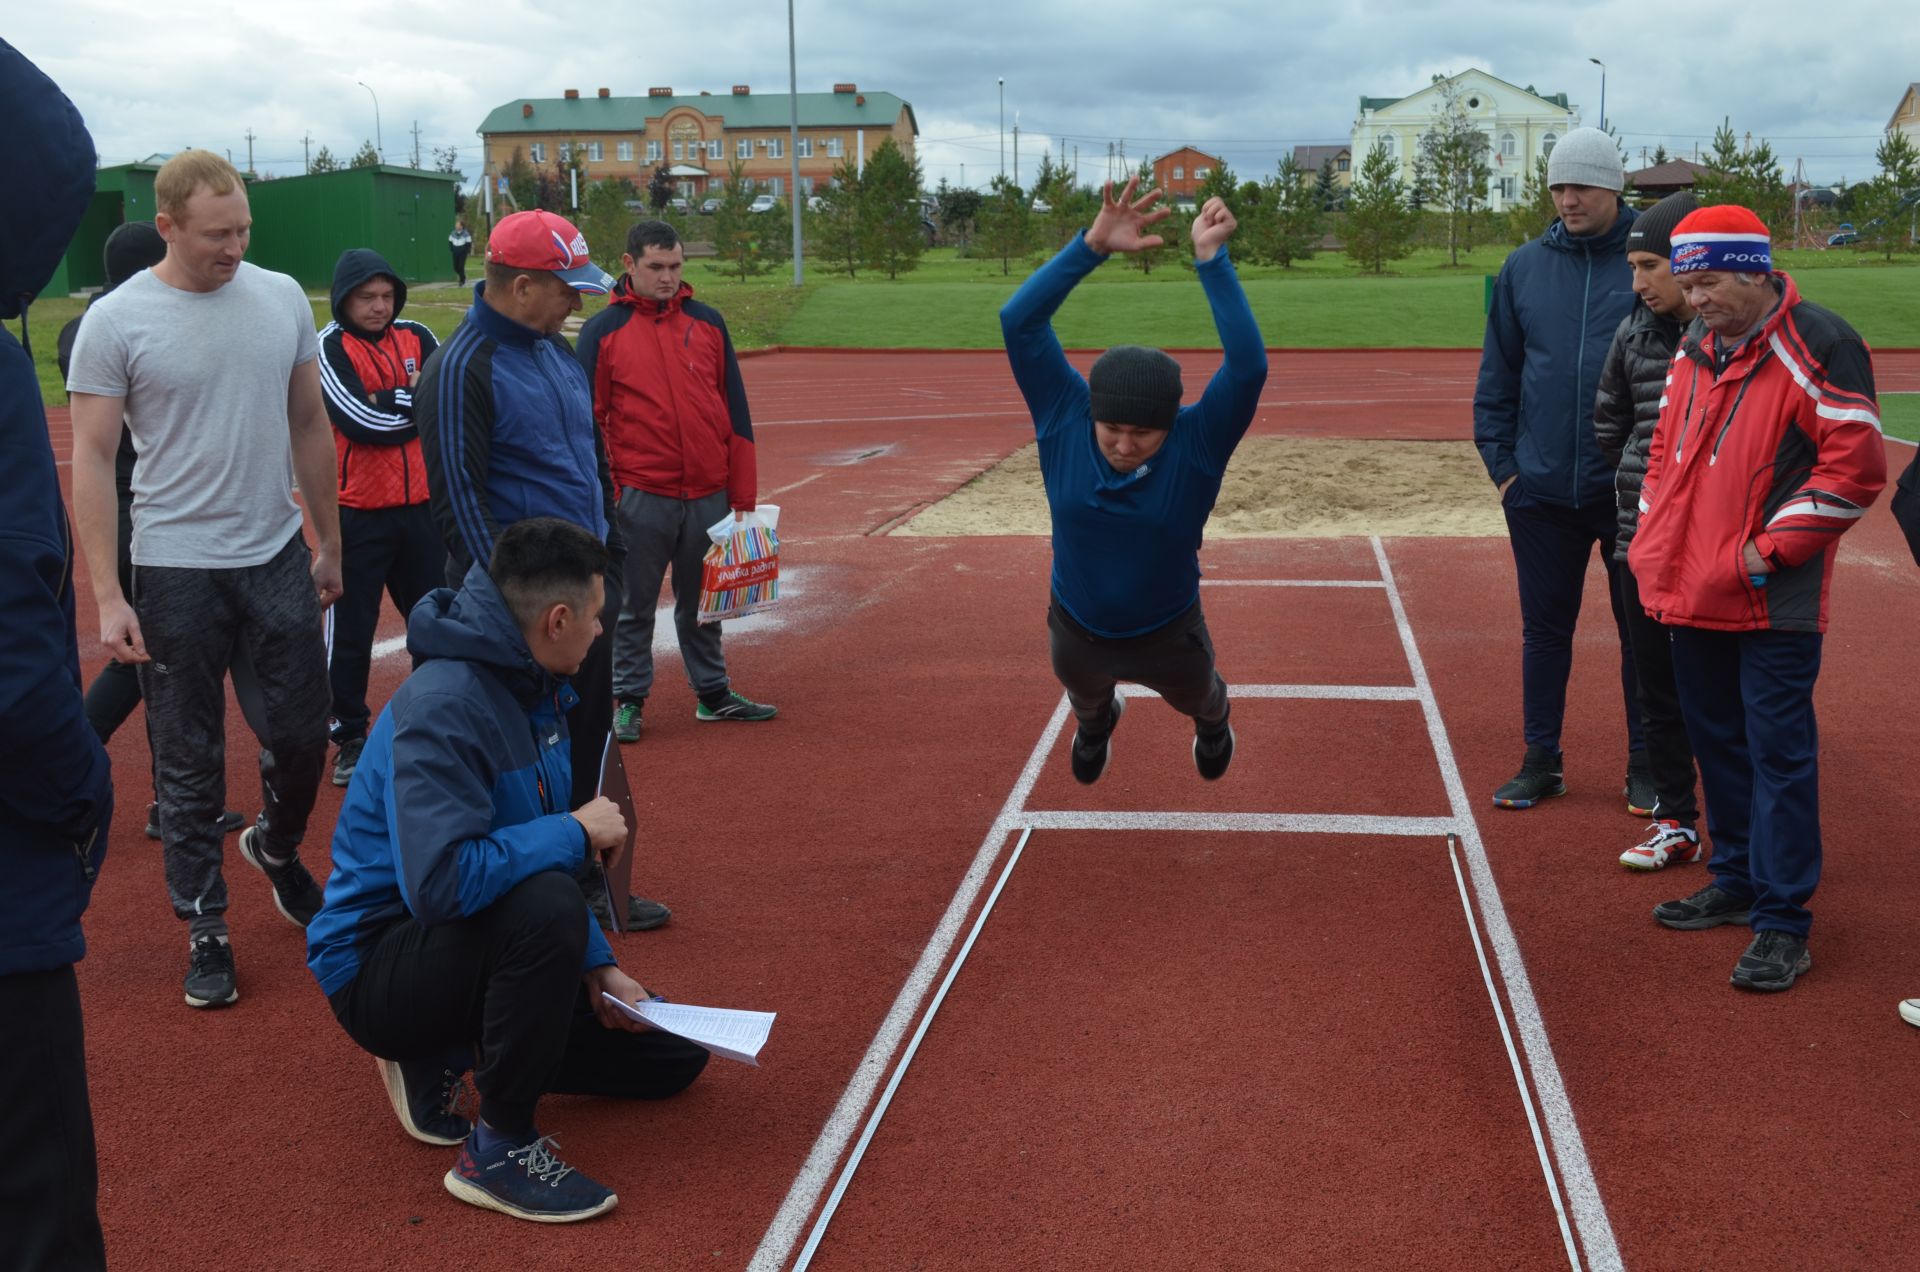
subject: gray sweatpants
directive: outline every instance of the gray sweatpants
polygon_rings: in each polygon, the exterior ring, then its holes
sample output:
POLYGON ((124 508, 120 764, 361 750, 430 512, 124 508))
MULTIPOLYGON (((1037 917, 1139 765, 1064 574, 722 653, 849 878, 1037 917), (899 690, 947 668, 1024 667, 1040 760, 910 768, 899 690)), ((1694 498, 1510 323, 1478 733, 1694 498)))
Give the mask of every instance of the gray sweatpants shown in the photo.
POLYGON ((306 543, 297 533, 273 559, 257 566, 223 570, 135 566, 133 601, 151 661, 138 667, 153 755, 166 880, 175 915, 190 923, 190 939, 225 933, 228 895, 221 869, 224 841, 218 819, 226 806, 225 677, 237 664, 236 686, 259 691, 258 708, 245 713, 259 736, 262 808, 256 824, 265 851, 277 858, 296 853, 314 805, 326 755, 329 690, 321 622, 306 543))
POLYGON ((721 643, 721 623, 701 624, 697 620, 704 554, 712 544, 705 530, 727 513, 730 505, 724 490, 693 500, 674 499, 631 488, 622 490, 618 506, 619 526, 629 548, 625 566, 625 604, 616 627, 613 648, 613 687, 615 699, 641 699, 649 695, 653 682, 652 648, 656 605, 663 580, 671 568, 675 627, 688 680, 697 696, 706 701, 727 693, 729 683, 721 643))

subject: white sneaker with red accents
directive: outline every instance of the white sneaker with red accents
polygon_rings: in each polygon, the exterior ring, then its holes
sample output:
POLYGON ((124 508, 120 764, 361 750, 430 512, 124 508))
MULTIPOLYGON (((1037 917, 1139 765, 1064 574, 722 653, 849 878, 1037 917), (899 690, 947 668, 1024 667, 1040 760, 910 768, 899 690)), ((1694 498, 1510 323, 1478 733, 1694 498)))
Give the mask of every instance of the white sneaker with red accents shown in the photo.
POLYGON ((1670 864, 1685 864, 1700 860, 1702 851, 1697 832, 1672 820, 1659 820, 1650 824, 1648 839, 1621 854, 1620 863, 1627 868, 1646 871, 1659 870, 1670 864))

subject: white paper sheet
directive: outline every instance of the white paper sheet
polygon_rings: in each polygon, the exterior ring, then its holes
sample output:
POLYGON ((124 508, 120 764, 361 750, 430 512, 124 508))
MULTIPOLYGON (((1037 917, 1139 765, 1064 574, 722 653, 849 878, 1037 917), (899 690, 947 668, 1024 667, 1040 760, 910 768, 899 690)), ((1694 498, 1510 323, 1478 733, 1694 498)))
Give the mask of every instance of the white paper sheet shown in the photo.
POLYGON ((758 1067, 757 1055, 767 1041, 777 1013, 716 1008, 652 1000, 631 1004, 603 992, 603 997, 631 1017, 644 1021, 654 1027, 687 1039, 715 1054, 758 1067))

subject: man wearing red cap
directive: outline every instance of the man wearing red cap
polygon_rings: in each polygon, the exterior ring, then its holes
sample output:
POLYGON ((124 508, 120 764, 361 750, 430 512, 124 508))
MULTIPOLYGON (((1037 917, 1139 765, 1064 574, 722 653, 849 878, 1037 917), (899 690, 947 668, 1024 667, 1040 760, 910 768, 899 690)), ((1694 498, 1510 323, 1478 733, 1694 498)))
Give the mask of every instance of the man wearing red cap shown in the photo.
POLYGON ((1858 334, 1834 313, 1802 300, 1790 276, 1772 271, 1768 230, 1749 209, 1722 204, 1695 211, 1678 223, 1671 237, 1671 268, 1697 318, 1675 356, 1641 491, 1642 520, 1628 555, 1647 614, 1671 628, 1674 674, 1707 801, 1713 882, 1691 896, 1654 907, 1658 922, 1680 930, 1749 923, 1755 936, 1731 974, 1735 987, 1784 991, 1809 967, 1810 902, 1821 868, 1816 729, 1812 699, 1828 617, 1827 598, 1839 536, 1861 517, 1885 484, 1885 469, 1870 353, 1858 334))

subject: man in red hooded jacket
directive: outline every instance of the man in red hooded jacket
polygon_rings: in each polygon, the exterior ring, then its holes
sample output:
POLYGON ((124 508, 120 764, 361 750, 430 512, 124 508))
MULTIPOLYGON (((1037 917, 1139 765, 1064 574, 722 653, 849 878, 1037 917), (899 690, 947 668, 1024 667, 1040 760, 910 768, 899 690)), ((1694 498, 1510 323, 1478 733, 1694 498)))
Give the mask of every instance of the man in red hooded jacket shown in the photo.
POLYGON ((1821 868, 1814 689, 1828 617, 1828 594, 1839 537, 1860 518, 1885 484, 1885 466, 1869 350, 1855 331, 1834 313, 1802 300, 1790 276, 1772 271, 1768 230, 1748 208, 1724 205, 1698 209, 1674 227, 1670 266, 1697 318, 1676 351, 1641 490, 1642 519, 1628 556, 1647 614, 1671 628, 1675 679, 1706 796, 1713 882, 1692 896, 1654 907, 1657 921, 1680 930, 1748 923, 1756 934, 1731 975, 1735 987, 1784 991, 1810 966, 1808 908, 1821 868))

